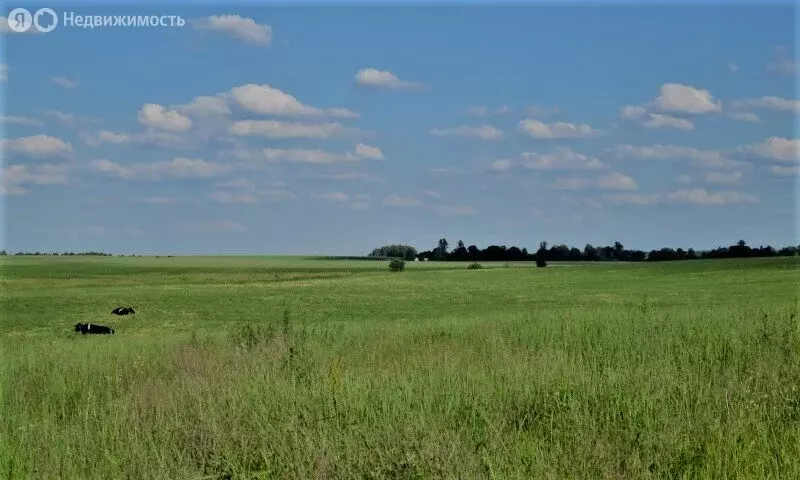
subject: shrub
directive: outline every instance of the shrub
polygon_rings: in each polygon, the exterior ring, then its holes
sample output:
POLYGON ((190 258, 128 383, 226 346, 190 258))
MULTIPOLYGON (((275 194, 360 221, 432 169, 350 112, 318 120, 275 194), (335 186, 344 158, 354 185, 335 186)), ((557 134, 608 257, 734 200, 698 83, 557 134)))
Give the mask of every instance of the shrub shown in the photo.
POLYGON ((392 272, 396 272, 403 271, 405 268, 405 260, 398 258, 397 258, 390 260, 389 267, 392 272))
POLYGON ((476 262, 473 263, 468 265, 467 269, 480 269, 484 267, 480 264, 476 262))
POLYGON ((547 263, 545 259, 543 258, 538 258, 537 256, 536 263, 537 267, 546 267, 547 265, 547 263))

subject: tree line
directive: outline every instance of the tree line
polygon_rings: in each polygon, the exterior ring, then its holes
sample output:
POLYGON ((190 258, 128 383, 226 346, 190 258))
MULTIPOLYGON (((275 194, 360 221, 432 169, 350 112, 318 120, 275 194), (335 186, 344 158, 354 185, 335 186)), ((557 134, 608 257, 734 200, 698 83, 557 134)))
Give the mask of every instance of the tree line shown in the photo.
POLYGON ((389 245, 374 249, 368 257, 415 259, 437 261, 556 261, 560 262, 571 261, 613 261, 636 262, 731 258, 794 256, 800 255, 800 246, 789 246, 778 249, 768 246, 749 247, 744 240, 739 240, 736 244, 709 250, 697 251, 691 248, 664 248, 647 252, 642 250, 626 249, 623 244, 617 241, 613 245, 597 246, 586 244, 582 250, 563 244, 548 246, 547 242, 541 242, 536 252, 530 252, 526 249, 515 246, 491 245, 481 250, 475 245, 466 246, 464 242, 459 240, 456 247, 451 250, 447 239, 441 238, 434 249, 418 252, 414 247, 406 245, 389 245))
POLYGON ((0 250, 0 256, 10 255, 23 256, 113 256, 112 254, 103 252, 96 252, 92 251, 82 252, 40 252, 38 251, 34 252, 30 252, 22 251, 10 254, 5 250, 0 250))

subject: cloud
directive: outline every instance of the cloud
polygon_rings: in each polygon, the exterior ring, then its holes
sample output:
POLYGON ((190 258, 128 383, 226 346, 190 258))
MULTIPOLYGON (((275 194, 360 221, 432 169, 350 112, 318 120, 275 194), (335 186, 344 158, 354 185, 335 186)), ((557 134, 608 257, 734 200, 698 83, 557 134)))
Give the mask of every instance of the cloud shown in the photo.
POLYGON ((798 71, 798 64, 792 57, 788 49, 784 47, 776 47, 773 51, 773 59, 767 63, 766 70, 772 73, 790 76, 796 75, 798 71))
POLYGON ((599 159, 585 155, 577 153, 566 147, 559 147, 554 152, 546 154, 542 154, 534 152, 526 152, 521 154, 523 166, 530 169, 553 170, 592 170, 605 168, 605 165, 599 159))
POLYGON ((499 140, 503 138, 503 133, 494 127, 487 125, 482 125, 477 127, 469 126, 463 126, 447 129, 433 129, 429 131, 429 135, 440 136, 461 136, 490 141, 499 140))
POLYGON ((311 197, 313 199, 323 200, 331 202, 342 203, 350 201, 350 197, 346 194, 341 192, 336 191, 332 192, 320 194, 312 194, 311 197))
POLYGON ((728 68, 731 72, 735 73, 739 71, 739 67, 736 63, 732 62, 729 62, 727 66, 728 66, 728 68))
POLYGON ((295 194, 289 190, 283 189, 266 189, 258 192, 258 195, 264 198, 269 201, 286 201, 293 200, 297 198, 295 194))
POLYGON ((95 147, 106 144, 124 146, 149 146, 170 149, 184 149, 191 148, 192 144, 185 138, 172 132, 149 131, 141 134, 137 134, 119 133, 102 130, 96 134, 82 133, 81 136, 86 144, 91 147, 95 147))
POLYGON ((747 122, 752 123, 761 123, 761 119, 757 114, 748 112, 736 112, 732 113, 728 113, 728 117, 734 120, 747 122))
POLYGON ((69 79, 63 76, 58 76, 51 78, 51 82, 64 88, 69 89, 75 89, 77 86, 77 81, 69 79))
POLYGON ((325 180, 346 181, 362 181, 372 183, 387 183, 384 179, 364 172, 352 171, 347 171, 343 172, 339 172, 326 174, 318 174, 312 177, 325 180))
POLYGON ((418 82, 401 80, 393 73, 386 71, 381 71, 374 68, 363 68, 354 75, 355 82, 360 85, 400 89, 418 89, 423 87, 424 85, 418 82))
POLYGON ((800 166, 788 166, 776 165, 771 167, 771 171, 774 175, 781 176, 800 176, 800 166))
POLYGON ((249 194, 244 193, 240 194, 236 194, 226 191, 220 190, 210 193, 209 197, 216 202, 225 204, 230 203, 256 203, 258 199, 254 196, 249 194))
POLYGON ((732 172, 709 172, 703 177, 705 181, 709 183, 720 184, 734 184, 739 182, 743 176, 743 173, 739 171, 734 171, 732 172))
POLYGON ((680 190, 665 194, 666 202, 670 203, 704 205, 722 205, 748 203, 758 203, 758 199, 751 195, 734 191, 729 191, 709 192, 704 189, 697 188, 688 190, 680 190))
POLYGON ((759 108, 800 113, 800 101, 796 100, 790 100, 775 96, 765 96, 760 98, 735 100, 731 102, 731 106, 738 108, 759 108))
POLYGON ((357 144, 355 153, 349 152, 343 154, 330 152, 318 149, 275 149, 269 148, 263 149, 264 158, 268 161, 285 161, 291 163, 316 164, 324 164, 355 163, 364 160, 379 160, 383 159, 383 155, 379 148, 361 144, 357 144))
MULTIPOLYGON (((9 67, 4 63, 0 63, 0 83, 4 83, 8 81, 8 73, 9 67)), ((0 17, 0 24, 2 24, 2 17, 0 17)))
POLYGON ((234 189, 251 190, 255 189, 255 184, 251 181, 243 177, 237 177, 217 184, 216 186, 219 188, 234 189))
POLYGON ((7 185, 0 181, 0 196, 15 196, 24 195, 28 193, 27 189, 23 187, 16 185, 7 185))
POLYGON ((668 127, 688 131, 694 130, 694 126, 692 122, 688 120, 679 118, 665 114, 660 114, 652 113, 648 115, 648 119, 643 122, 643 125, 647 128, 657 128, 668 127))
MULTIPOLYGON (((732 172, 709 172, 699 178, 697 181, 711 184, 733 184, 738 183, 743 177, 743 173, 739 171, 732 172)), ((681 175, 677 178, 679 183, 688 184, 695 182, 696 180, 688 175, 681 175)))
POLYGON ((426 190, 424 193, 425 196, 432 198, 441 198, 441 196, 442 196, 440 192, 433 190, 426 190))
POLYGON ((654 129, 657 128, 673 128, 687 131, 694 130, 694 126, 692 122, 688 120, 675 117, 670 115, 657 113, 648 113, 644 108, 636 106, 626 106, 621 108, 620 113, 621 118, 634 121, 646 128, 654 129))
POLYGON ((177 105, 172 107, 177 111, 187 115, 199 117, 218 115, 226 115, 231 113, 224 94, 220 94, 213 96, 199 96, 194 98, 190 103, 183 105, 177 105))
POLYGON ((228 133, 239 136, 262 136, 268 138, 294 138, 327 139, 342 136, 346 134, 359 132, 358 129, 345 127, 338 123, 306 124, 268 120, 241 120, 233 123, 228 129, 228 133))
POLYGON ((490 171, 497 172, 502 172, 506 171, 511 167, 512 163, 509 159, 499 159, 492 162, 489 168, 490 171))
POLYGON ((638 188, 634 179, 624 174, 615 172, 602 176, 597 179, 596 184, 599 188, 609 190, 632 190, 638 188))
POLYGON ((211 162, 207 162, 201 159, 176 158, 171 161, 148 163, 136 163, 128 165, 123 165, 104 159, 92 161, 90 165, 93 170, 106 175, 127 180, 153 181, 195 179, 211 178, 226 173, 230 170, 230 166, 211 162))
POLYGON ((466 115, 474 117, 483 117, 493 115, 505 115, 511 113, 511 108, 505 105, 497 108, 496 110, 492 111, 485 107, 481 106, 475 106, 468 108, 465 112, 466 115))
POLYGON ((34 136, 15 138, 17 139, 0 139, 0 150, 7 151, 30 157, 38 158, 58 156, 63 156, 72 152, 73 148, 71 144, 59 138, 40 134, 34 136))
POLYGON ((603 132, 584 124, 576 124, 564 122, 557 122, 548 124, 535 119, 524 119, 519 124, 519 129, 533 138, 542 139, 573 139, 594 137, 602 134, 603 132))
POLYGON ((382 205, 390 207, 419 207, 423 205, 422 200, 415 197, 394 195, 389 195, 382 201, 382 205))
POLYGON ((594 184, 592 180, 583 178, 563 178, 561 179, 556 179, 551 186, 553 188, 567 190, 572 190, 585 189, 589 188, 594 184))
POLYGON ((3 123, 22 125, 31 126, 44 126, 43 122, 37 119, 19 116, 0 115, 0 122, 3 123))
POLYGON ((53 118, 61 124, 67 127, 71 127, 75 126, 80 123, 95 123, 100 121, 96 118, 82 117, 77 116, 71 113, 67 113, 54 110, 48 110, 44 111, 45 116, 46 115, 53 118))
POLYGON ((602 196, 602 198, 607 204, 614 205, 635 205, 639 206, 654 205, 663 202, 663 194, 644 194, 622 193, 620 194, 607 194, 602 196))
POLYGON ((638 194, 610 194, 601 196, 609 205, 634 205, 643 206, 661 204, 684 204, 714 206, 737 204, 750 204, 760 202, 757 198, 751 195, 734 191, 724 191, 712 192, 699 188, 693 189, 684 189, 671 192, 642 195, 638 194))
POLYGON ((545 107, 532 105, 525 108, 526 114, 535 117, 543 117, 561 113, 560 109, 553 107, 545 107))
POLYGON ((315 117, 328 116, 338 118, 359 118, 358 114, 343 108, 319 109, 302 103, 294 97, 268 85, 247 84, 242 86, 232 88, 229 93, 232 99, 237 102, 239 106, 253 113, 268 115, 285 116, 298 116, 315 117))
POLYGON ((742 163, 727 157, 723 152, 715 150, 700 150, 687 147, 668 145, 660 145, 643 146, 619 145, 614 150, 618 156, 635 158, 645 160, 673 160, 688 159, 698 166, 705 168, 713 168, 736 167, 741 166, 742 163))
POLYGON ((67 173, 68 167, 64 165, 43 164, 34 166, 20 165, 12 165, 0 168, 0 192, 4 195, 23 195, 27 193, 26 185, 68 185, 67 173))
POLYGON ((146 103, 140 110, 138 114, 138 119, 140 123, 146 127, 165 130, 173 132, 182 132, 188 130, 192 125, 192 121, 187 117, 182 115, 174 110, 166 110, 162 105, 146 103))
POLYGON ((654 100, 654 104, 663 111, 688 114, 701 114, 718 113, 722 111, 722 103, 714 98, 714 97, 708 90, 696 88, 688 85, 673 83, 663 84, 660 90, 660 95, 654 100))
POLYGON ((249 230, 243 225, 237 222, 227 219, 222 219, 222 220, 202 222, 184 222, 177 224, 178 228, 184 230, 196 233, 247 233, 249 230))
POLYGON ((435 207, 434 211, 437 215, 446 217, 459 216, 473 216, 477 214, 477 212, 472 206, 464 205, 457 205, 453 206, 439 206, 435 207))
POLYGON ((747 154, 751 154, 771 160, 782 162, 800 162, 800 139, 789 139, 778 137, 771 137, 761 143, 748 145, 740 147, 737 150, 742 153, 747 154))
POLYGON ((619 173, 611 173, 594 179, 582 178, 565 178, 557 179, 551 186, 556 189, 575 190, 594 188, 605 190, 636 190, 638 187, 634 179, 626 175, 619 173))
POLYGON ((241 41, 247 44, 259 46, 268 46, 272 40, 272 27, 268 25, 255 23, 255 20, 237 15, 223 15, 215 16, 213 15, 206 18, 192 21, 192 25, 197 29, 202 30, 219 32, 241 41))
POLYGON ((381 151, 378 147, 371 146, 360 143, 356 145, 355 152, 355 156, 358 158, 370 159, 375 160, 382 160, 384 157, 381 151))
POLYGON ((252 181, 243 177, 238 177, 216 184, 217 190, 208 195, 213 200, 220 203, 257 203, 260 197, 269 201, 286 201, 295 199, 296 197, 294 193, 288 190, 282 189, 274 189, 258 190, 252 181))

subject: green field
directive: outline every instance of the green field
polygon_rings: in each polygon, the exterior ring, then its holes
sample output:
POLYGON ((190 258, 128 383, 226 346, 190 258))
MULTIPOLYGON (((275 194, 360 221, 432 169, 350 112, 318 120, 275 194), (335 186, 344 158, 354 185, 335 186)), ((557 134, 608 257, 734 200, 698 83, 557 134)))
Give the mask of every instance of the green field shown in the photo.
POLYGON ((404 479, 443 478, 547 479, 800 478, 800 261, 796 258, 747 259, 636 264, 573 264, 537 269, 528 264, 488 264, 476 271, 458 263, 408 262, 406 272, 390 273, 385 261, 330 260, 296 257, 5 257, 0 266, 0 478, 83 479, 192 479, 235 478, 404 479), (72 330, 76 322, 110 325, 117 331, 113 336, 81 336, 72 330), (119 317, 109 314, 115 306, 136 306, 136 315, 119 317))

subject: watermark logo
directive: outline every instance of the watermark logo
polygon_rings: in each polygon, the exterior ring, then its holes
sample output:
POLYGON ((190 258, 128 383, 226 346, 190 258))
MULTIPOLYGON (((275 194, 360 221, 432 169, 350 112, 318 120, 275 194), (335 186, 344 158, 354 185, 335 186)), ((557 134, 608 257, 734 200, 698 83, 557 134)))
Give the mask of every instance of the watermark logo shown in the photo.
POLYGON ((10 11, 7 17, 8 27, 15 32, 22 33, 26 32, 31 26, 33 22, 33 18, 31 14, 27 9, 21 8, 17 8, 10 11))
POLYGON ((19 33, 28 32, 32 27, 42 33, 47 33, 55 29, 58 23, 58 16, 55 11, 49 8, 44 8, 37 10, 32 16, 31 12, 23 8, 17 8, 8 13, 7 19, 8 27, 13 31, 19 33))
POLYGON ((33 22, 38 31, 43 33, 47 33, 55 29, 58 24, 58 16, 55 11, 49 8, 41 8, 33 15, 33 22))
MULTIPOLYGON (((111 27, 133 27, 137 28, 146 27, 182 27, 186 24, 186 20, 180 16, 174 15, 77 15, 72 11, 64 11, 61 24, 65 27, 74 27, 88 29, 111 27)), ((41 8, 33 14, 28 10, 23 8, 17 8, 10 11, 7 17, 8 29, 18 33, 30 32, 32 27, 43 34, 53 31, 59 24, 59 15, 51 8, 41 8)))

